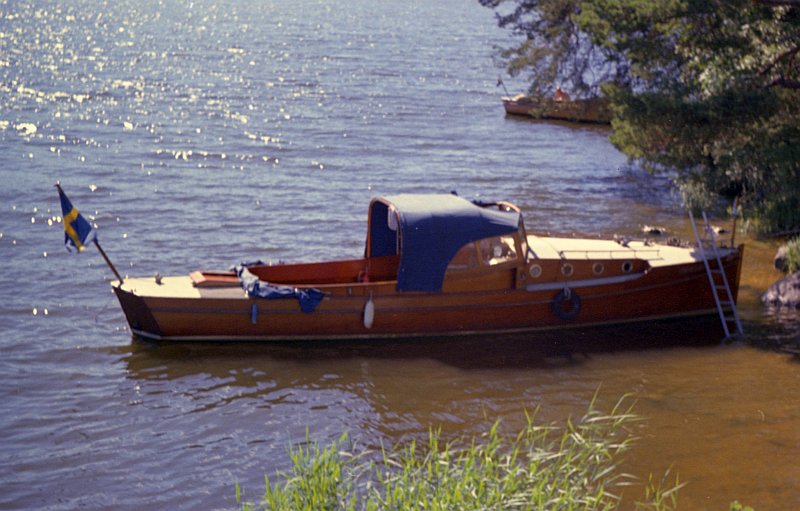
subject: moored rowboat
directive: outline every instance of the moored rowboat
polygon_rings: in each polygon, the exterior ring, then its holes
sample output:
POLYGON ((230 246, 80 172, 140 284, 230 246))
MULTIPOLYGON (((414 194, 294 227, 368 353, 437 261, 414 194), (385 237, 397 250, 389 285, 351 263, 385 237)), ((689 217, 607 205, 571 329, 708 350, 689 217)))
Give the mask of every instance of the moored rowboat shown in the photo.
MULTIPOLYGON (((540 329, 598 325, 717 313, 702 255, 694 248, 635 241, 623 244, 610 239, 571 239, 527 234, 520 210, 510 203, 477 204, 453 195, 406 195, 374 198, 369 206, 366 248, 364 258, 307 263, 239 267, 234 271, 198 271, 185 275, 160 278, 131 278, 111 283, 134 335, 159 340, 304 340, 400 338, 527 331, 540 329)), ((734 298, 738 290, 743 246, 717 249, 734 298)))
POLYGON ((608 100, 603 98, 578 99, 574 100, 569 99, 559 100, 542 98, 537 99, 521 94, 511 97, 501 97, 506 114, 532 117, 539 119, 555 120, 586 123, 609 124, 611 120, 611 113, 608 100))

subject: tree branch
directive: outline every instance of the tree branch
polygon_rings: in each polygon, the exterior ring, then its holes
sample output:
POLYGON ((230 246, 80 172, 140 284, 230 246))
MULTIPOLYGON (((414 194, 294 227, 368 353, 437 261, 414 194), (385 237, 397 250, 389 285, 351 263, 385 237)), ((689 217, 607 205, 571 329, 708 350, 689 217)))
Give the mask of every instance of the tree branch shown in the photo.
POLYGON ((779 55, 771 62, 758 73, 760 77, 761 76, 765 75, 773 68, 782 61, 786 60, 787 61, 794 59, 800 52, 800 46, 796 46, 792 48, 779 55))
POLYGON ((775 79, 768 84, 769 87, 779 87, 792 90, 800 90, 800 81, 788 79, 781 77, 775 79))
POLYGON ((800 6, 800 0, 752 0, 755 2, 763 5, 774 6, 800 6))

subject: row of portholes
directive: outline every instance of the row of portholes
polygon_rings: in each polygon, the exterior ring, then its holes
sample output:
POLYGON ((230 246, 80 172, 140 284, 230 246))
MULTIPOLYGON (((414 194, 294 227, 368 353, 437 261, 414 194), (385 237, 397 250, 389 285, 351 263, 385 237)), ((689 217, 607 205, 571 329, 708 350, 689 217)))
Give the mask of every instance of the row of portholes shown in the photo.
MULTIPOLYGON (((533 264, 529 269, 529 273, 532 278, 539 278, 542 274, 542 267, 537 264, 533 264)), ((561 266, 561 272, 563 276, 570 277, 575 272, 571 263, 566 263, 561 266)), ((605 270, 604 264, 600 262, 595 262, 592 268, 593 274, 600 276, 605 270)), ((633 269, 633 263, 630 261, 624 261, 621 266, 623 273, 630 273, 633 269)))

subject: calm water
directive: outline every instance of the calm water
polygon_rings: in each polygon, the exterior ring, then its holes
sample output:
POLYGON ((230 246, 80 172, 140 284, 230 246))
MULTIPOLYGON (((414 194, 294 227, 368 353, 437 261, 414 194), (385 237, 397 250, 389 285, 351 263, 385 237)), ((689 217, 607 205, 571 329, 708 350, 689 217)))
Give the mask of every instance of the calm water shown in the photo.
MULTIPOLYGON (((655 348, 543 359, 531 346, 563 343, 561 335, 397 345, 286 348, 257 345, 155 345, 132 341, 107 283, 112 277, 96 251, 67 255, 54 184, 59 179, 77 207, 99 225, 101 243, 123 273, 141 275, 227 267, 243 259, 302 260, 359 256, 363 249, 367 203, 376 194, 457 190, 463 196, 511 200, 523 208, 529 230, 634 234, 645 224, 664 225, 686 237, 686 224, 666 181, 629 166, 608 141, 605 129, 521 121, 503 116, 491 48, 506 41, 489 11, 468 0, 323 2, 33 1, 0 0, 0 298, 0 509, 235 509, 233 484, 240 481, 250 499, 262 492, 264 475, 287 466, 286 446, 303 438, 307 425, 313 438, 326 443, 346 430, 362 444, 391 443, 425 435, 432 426, 450 435, 478 433, 497 417, 511 430, 523 423, 523 409, 542 405, 543 420, 560 420, 583 410, 598 386, 605 407, 629 391, 638 400, 637 411, 647 418, 624 469, 643 476, 673 468, 688 485, 681 493, 682 509, 723 509, 735 498, 765 510, 800 508, 800 365, 783 355, 742 345, 717 345, 714 328, 698 327, 663 333, 646 326, 574 337, 588 345, 621 341, 655 348), (705 345, 701 347, 664 346, 664 338, 705 345)), ((797 320, 761 311, 756 295, 777 276, 764 267, 774 246, 750 241, 741 308, 752 338, 765 342, 798 337, 797 320)), ((513 93, 525 85, 506 79, 513 93)))

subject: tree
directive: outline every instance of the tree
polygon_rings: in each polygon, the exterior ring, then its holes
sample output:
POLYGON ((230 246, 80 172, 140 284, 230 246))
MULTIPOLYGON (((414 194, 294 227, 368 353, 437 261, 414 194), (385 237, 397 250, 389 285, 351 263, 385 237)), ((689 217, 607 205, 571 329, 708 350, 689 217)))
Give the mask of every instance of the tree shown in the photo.
POLYGON ((581 0, 479 0, 482 5, 496 10, 498 23, 501 28, 508 28, 523 39, 519 45, 501 49, 499 56, 512 77, 526 72, 530 82, 529 95, 551 95, 560 84, 567 84, 575 96, 598 95, 600 83, 616 79, 616 69, 604 63, 613 60, 614 55, 607 48, 596 44, 580 29, 574 16, 580 12, 581 0), (503 12, 510 4, 517 4, 511 11, 503 12))
POLYGON ((536 71, 546 63, 553 72, 539 75, 552 84, 567 83, 580 92, 600 87, 611 102, 614 113, 612 142, 626 154, 652 170, 672 169, 688 203, 708 207, 713 198, 741 196, 749 224, 763 233, 800 230, 800 0, 521 0, 480 0, 482 4, 500 11, 510 3, 517 8, 498 16, 499 24, 525 36, 521 44, 504 50, 510 73, 528 69, 536 71))

